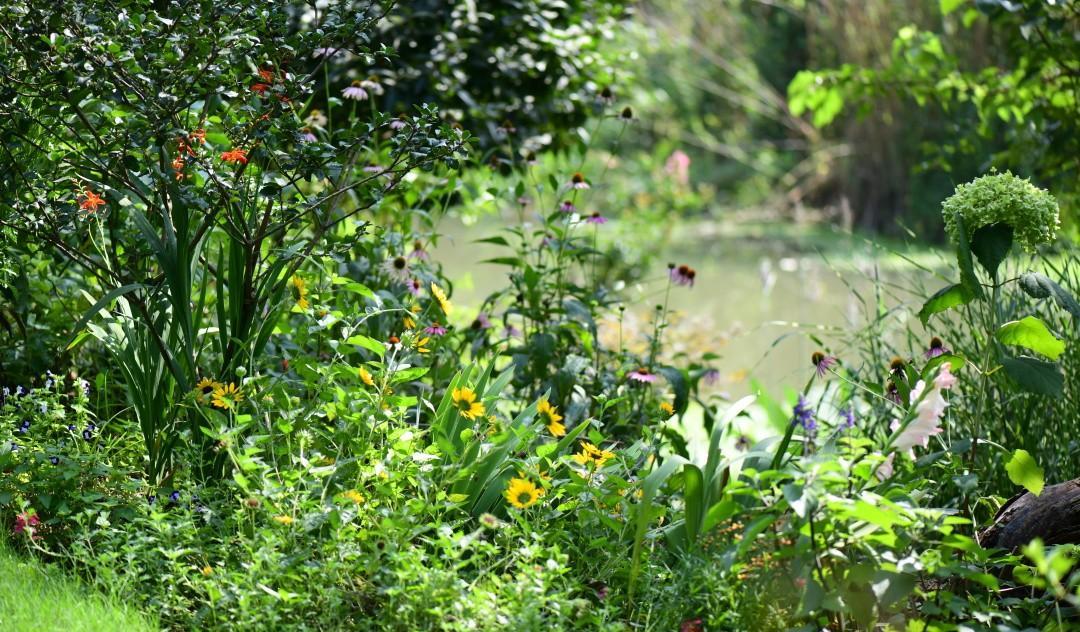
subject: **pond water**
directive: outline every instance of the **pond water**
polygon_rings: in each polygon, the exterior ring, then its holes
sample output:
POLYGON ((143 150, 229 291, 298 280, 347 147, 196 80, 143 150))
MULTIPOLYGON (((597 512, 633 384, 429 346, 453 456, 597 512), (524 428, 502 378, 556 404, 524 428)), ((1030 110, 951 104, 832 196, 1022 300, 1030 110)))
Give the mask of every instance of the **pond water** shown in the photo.
MULTIPOLYGON (((672 287, 670 302, 674 324, 665 337, 665 347, 695 359, 708 350, 722 357, 713 363, 723 376, 717 388, 734 397, 749 393, 751 379, 757 380, 767 391, 778 395, 784 387, 800 388, 811 374, 810 355, 823 346, 809 338, 814 334, 830 346, 829 352, 841 354, 840 334, 862 328, 880 306, 887 308, 908 305, 895 313, 895 318, 913 317, 926 293, 911 293, 914 288, 938 285, 921 267, 940 260, 929 253, 896 255, 860 237, 831 232, 811 231, 775 224, 728 226, 704 223, 683 225, 673 231, 648 279, 627 289, 627 313, 623 329, 629 347, 644 347, 655 305, 662 302, 666 285, 666 261, 688 264, 698 270, 694 288, 672 287)), ((506 283, 506 267, 479 262, 507 253, 496 245, 474 243, 477 239, 497 234, 502 224, 493 218, 468 227, 449 219, 439 229, 444 236, 435 254, 455 286, 455 302, 471 320, 484 296, 506 283)), ((610 322, 606 336, 610 341, 617 328, 610 322)))

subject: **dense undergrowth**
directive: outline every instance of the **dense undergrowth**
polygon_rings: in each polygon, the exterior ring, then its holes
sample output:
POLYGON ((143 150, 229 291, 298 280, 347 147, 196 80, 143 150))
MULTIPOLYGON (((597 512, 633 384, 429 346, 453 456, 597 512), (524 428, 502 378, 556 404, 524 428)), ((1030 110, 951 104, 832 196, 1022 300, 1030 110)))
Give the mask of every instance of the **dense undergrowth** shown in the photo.
MULTIPOLYGON (((985 549, 976 536, 1010 494, 1076 476, 1077 444, 1064 439, 1076 426, 1079 271, 1071 244, 1053 240, 1058 221, 1053 196, 1009 174, 989 174, 944 202, 955 232, 956 263, 920 310, 866 296, 866 329, 828 341, 805 364, 805 387, 788 397, 727 400, 711 388, 717 377, 713 352, 669 353, 665 341, 673 293, 722 291, 724 279, 705 279, 679 260, 651 277, 646 266, 619 258, 605 231, 625 218, 594 196, 612 176, 620 136, 636 115, 593 78, 595 144, 536 157, 509 120, 500 122, 481 167, 469 134, 432 104, 411 103, 391 115, 377 98, 401 80, 376 35, 391 5, 270 8, 240 0, 181 11, 134 2, 118 15, 71 2, 84 25, 50 37, 59 14, 20 2, 0 11, 18 17, 18 37, 2 40, 3 71, 20 75, 4 148, 2 281, 19 333, 5 346, 0 422, 0 516, 17 546, 143 608, 169 629, 853 629, 1068 628, 1080 603, 1074 546, 985 549), (506 285, 465 315, 433 254, 440 219, 457 204, 476 199, 479 180, 485 198, 511 218, 506 231, 477 237, 505 251, 489 263, 507 269, 506 285), (626 282, 652 284, 659 298, 642 346, 622 337, 626 282), (756 414, 781 430, 758 443, 731 440, 735 425, 756 414), (672 420, 702 410, 706 445, 689 445, 672 420), (171 38, 178 44, 158 55, 155 43, 171 38)), ((581 29, 576 13, 552 28, 581 29)), ((664 168, 679 181, 680 161, 664 168)))

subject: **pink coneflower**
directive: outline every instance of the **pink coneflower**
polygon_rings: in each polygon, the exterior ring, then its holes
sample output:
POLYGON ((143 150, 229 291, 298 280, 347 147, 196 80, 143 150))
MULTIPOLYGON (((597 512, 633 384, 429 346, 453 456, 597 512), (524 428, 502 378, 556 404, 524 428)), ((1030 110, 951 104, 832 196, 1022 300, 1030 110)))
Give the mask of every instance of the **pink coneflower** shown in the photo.
POLYGON ((675 150, 668 158, 665 164, 665 170, 667 174, 674 178, 676 182, 683 186, 687 186, 689 179, 689 174, 690 158, 686 153, 680 150, 675 150))
POLYGON ((570 184, 570 188, 577 190, 589 189, 590 187, 584 175, 579 172, 573 174, 570 184))
POLYGON ((687 265, 683 264, 676 267, 671 265, 669 274, 671 281, 677 285, 693 287, 696 275, 696 271, 687 265))
POLYGON ((371 76, 369 78, 360 82, 360 87, 369 91, 372 95, 380 96, 384 94, 384 89, 377 77, 371 76))
POLYGON ((406 283, 407 288, 411 294, 418 297, 421 295, 422 285, 419 279, 414 278, 410 278, 406 283))
POLYGON ((300 133, 300 137, 301 141, 306 142, 316 142, 317 138, 310 128, 303 128, 300 133))
POLYGON ((559 210, 566 213, 576 212, 576 207, 570 200, 566 200, 560 203, 559 210))
POLYGON ((608 219, 604 217, 597 212, 593 212, 588 218, 585 219, 585 223, 601 225, 607 223, 608 219))
POLYGON ((342 91, 342 96, 347 99, 362 101, 368 99, 368 92, 362 87, 360 81, 354 81, 351 85, 342 91))
POLYGON ((486 313, 480 312, 471 325, 471 328, 475 330, 485 330, 490 328, 493 326, 486 313))
POLYGON ((507 325, 505 329, 505 333, 508 338, 522 338, 523 336, 522 331, 512 325, 507 325))
POLYGON ((950 349, 945 348, 942 341, 939 337, 935 336, 931 339, 929 347, 924 354, 924 358, 931 359, 946 354, 951 353, 950 349))
POLYGON ((658 376, 649 372, 645 367, 641 367, 628 374, 628 379, 634 381, 642 383, 653 383, 657 381, 658 376))
POLYGON ((535 152, 529 151, 525 157, 525 161, 526 165, 530 166, 534 166, 538 164, 538 160, 535 152))
POLYGON ((403 283, 407 283, 410 279, 411 272, 409 268, 407 258, 398 256, 384 262, 382 266, 383 271, 393 280, 403 283))
POLYGON ((425 261, 429 259, 429 255, 423 246, 422 242, 419 240, 414 240, 413 244, 413 248, 408 257, 415 260, 425 261))
POLYGON ((828 372, 837 362, 837 358, 825 354, 819 351, 815 351, 812 355, 811 359, 812 363, 815 367, 817 376, 820 378, 824 377, 828 372))
POLYGON ((439 325, 433 325, 428 327, 424 330, 427 334, 435 336, 441 336, 447 334, 447 329, 439 325))
POLYGON ((398 131, 407 127, 408 125, 408 117, 404 114, 400 114, 397 118, 390 121, 388 125, 393 131, 398 131))

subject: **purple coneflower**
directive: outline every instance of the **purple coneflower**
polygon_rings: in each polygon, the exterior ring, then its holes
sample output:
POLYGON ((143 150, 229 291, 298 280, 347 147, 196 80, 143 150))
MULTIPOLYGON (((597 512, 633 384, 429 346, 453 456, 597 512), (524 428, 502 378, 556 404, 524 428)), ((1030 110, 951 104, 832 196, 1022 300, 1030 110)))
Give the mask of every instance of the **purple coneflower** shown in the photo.
POLYGON ((393 280, 403 283, 407 283, 410 278, 410 271, 407 259, 401 256, 397 256, 384 262, 382 266, 383 271, 393 280))
POLYGON ((526 165, 530 166, 534 166, 538 164, 538 160, 536 154, 531 151, 526 154, 525 161, 526 165))
POLYGON ((951 353, 950 349, 945 348, 942 341, 939 337, 935 336, 931 339, 929 347, 924 354, 925 358, 930 359, 946 354, 951 353))
POLYGON ((576 207, 570 200, 566 200, 560 203, 559 210, 566 213, 576 212, 576 207))
POLYGON ((837 359, 835 357, 827 355, 819 351, 817 351, 812 354, 812 363, 816 368, 816 373, 819 378, 823 378, 833 366, 837 363, 837 359))
POLYGON ((598 96, 600 101, 607 105, 613 104, 615 100, 615 94, 613 90, 610 86, 606 86, 602 88, 598 96))
POLYGON ((520 330, 512 325, 507 325, 505 329, 505 333, 508 338, 522 338, 523 334, 520 330))
POLYGON ((480 311, 470 327, 475 330, 485 330, 490 328, 493 326, 486 313, 480 311))
POLYGON ((427 334, 435 336, 441 336, 447 334, 447 329, 439 325, 433 325, 428 327, 424 330, 427 334))
POLYGON ((634 381, 642 383, 653 383, 657 381, 658 375, 652 374, 648 369, 641 367, 628 374, 628 379, 634 381))
POLYGON ((310 128, 303 128, 300 133, 300 137, 301 141, 306 142, 316 142, 317 138, 311 130, 310 128))
POLYGON ((410 293, 418 297, 421 295, 422 285, 419 279, 411 278, 406 282, 406 286, 410 293))
POLYGON ((586 180, 585 176, 579 172, 576 173, 574 173, 571 179, 570 188, 577 190, 582 190, 591 188, 586 180))
POLYGON ((413 248, 407 257, 414 259, 424 261, 428 260, 429 256, 422 243, 420 240, 414 240, 413 244, 413 248))
POLYGON ((669 264, 670 272, 669 274, 671 281, 677 285, 693 287, 696 275, 696 271, 692 268, 685 264, 677 266, 669 264))
POLYGON ((584 219, 586 223, 600 225, 607 223, 608 219, 604 217, 597 212, 593 212, 588 218, 584 219))
POLYGON ((377 77, 372 76, 367 79, 360 82, 360 87, 379 97, 384 94, 384 89, 377 77))
POLYGON ((713 386, 719 382, 720 376, 720 371, 714 368, 710 368, 703 371, 701 378, 704 383, 710 386, 713 386))
POLYGON ((739 435, 737 441, 736 439, 735 447, 738 451, 742 452, 748 450, 750 447, 750 442, 749 438, 745 435, 739 435))
POLYGON ((368 99, 368 92, 362 87, 360 81, 353 81, 351 85, 342 91, 342 96, 345 98, 360 101, 368 99))

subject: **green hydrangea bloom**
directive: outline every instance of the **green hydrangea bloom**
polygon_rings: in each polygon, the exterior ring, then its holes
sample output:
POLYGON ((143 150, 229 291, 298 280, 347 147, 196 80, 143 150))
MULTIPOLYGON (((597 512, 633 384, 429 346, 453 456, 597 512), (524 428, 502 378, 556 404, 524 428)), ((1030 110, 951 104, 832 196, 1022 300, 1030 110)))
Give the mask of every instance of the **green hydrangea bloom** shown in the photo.
POLYGON ((1053 242, 1059 223, 1059 210, 1057 201, 1050 193, 1033 185, 1027 180, 1007 172, 989 174, 957 187, 954 194, 943 202, 942 211, 947 233, 954 244, 959 241, 957 216, 962 217, 969 241, 976 229, 996 223, 1006 223, 1014 229, 1014 237, 1026 251, 1034 251, 1037 244, 1053 242))

